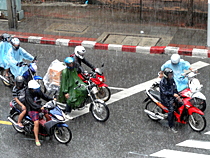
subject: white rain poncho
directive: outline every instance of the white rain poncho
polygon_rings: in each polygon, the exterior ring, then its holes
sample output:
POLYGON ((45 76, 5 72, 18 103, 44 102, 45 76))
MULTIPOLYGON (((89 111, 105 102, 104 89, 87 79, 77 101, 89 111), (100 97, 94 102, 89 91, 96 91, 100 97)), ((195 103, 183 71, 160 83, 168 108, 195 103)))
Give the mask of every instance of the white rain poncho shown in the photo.
POLYGON ((9 67, 9 62, 8 64, 6 57, 7 59, 7 54, 9 50, 12 46, 9 42, 5 41, 6 42, 1 41, 3 42, 0 42, 0 67, 5 68, 3 69, 8 69, 9 67))
POLYGON ((190 63, 187 61, 182 60, 184 59, 180 59, 180 62, 177 64, 173 64, 172 65, 171 60, 169 60, 164 64, 162 65, 161 70, 162 71, 164 71, 165 68, 171 68, 173 70, 174 76, 174 80, 175 80, 178 92, 179 92, 185 89, 186 87, 187 89, 188 79, 189 78, 180 78, 182 73, 184 73, 184 70, 188 70, 190 67, 190 63))
POLYGON ((16 78, 18 76, 22 76, 28 69, 28 67, 27 66, 23 66, 21 67, 17 66, 17 63, 22 62, 23 59, 32 61, 34 58, 34 57, 22 48, 21 47, 17 50, 12 49, 14 48, 10 48, 8 52, 7 59, 9 63, 9 67, 11 72, 15 77, 16 78))

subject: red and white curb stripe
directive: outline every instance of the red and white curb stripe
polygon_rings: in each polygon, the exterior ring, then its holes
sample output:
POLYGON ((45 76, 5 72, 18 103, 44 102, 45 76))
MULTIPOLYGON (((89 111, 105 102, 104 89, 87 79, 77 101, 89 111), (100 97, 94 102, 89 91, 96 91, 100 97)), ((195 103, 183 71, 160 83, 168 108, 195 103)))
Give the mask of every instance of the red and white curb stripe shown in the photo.
POLYGON ((210 58, 210 54, 209 50, 205 49, 187 48, 174 47, 166 46, 153 46, 149 47, 135 46, 124 45, 110 44, 106 44, 98 43, 94 41, 83 41, 75 40, 63 39, 59 39, 43 37, 31 36, 27 36, 13 35, 13 37, 15 37, 19 38, 21 42, 25 42, 39 44, 46 44, 62 46, 73 47, 80 45, 84 46, 86 48, 115 51, 126 52, 140 53, 153 54, 173 54, 175 53, 186 56, 200 57, 203 58, 210 58))

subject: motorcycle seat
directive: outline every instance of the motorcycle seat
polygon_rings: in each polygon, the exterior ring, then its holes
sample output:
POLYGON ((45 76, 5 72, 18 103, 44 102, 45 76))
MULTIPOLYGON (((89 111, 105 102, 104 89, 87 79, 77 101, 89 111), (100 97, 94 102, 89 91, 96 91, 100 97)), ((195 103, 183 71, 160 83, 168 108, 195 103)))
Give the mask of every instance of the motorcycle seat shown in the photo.
POLYGON ((159 101, 161 100, 160 96, 160 92, 159 91, 155 91, 151 90, 149 92, 153 97, 159 101))

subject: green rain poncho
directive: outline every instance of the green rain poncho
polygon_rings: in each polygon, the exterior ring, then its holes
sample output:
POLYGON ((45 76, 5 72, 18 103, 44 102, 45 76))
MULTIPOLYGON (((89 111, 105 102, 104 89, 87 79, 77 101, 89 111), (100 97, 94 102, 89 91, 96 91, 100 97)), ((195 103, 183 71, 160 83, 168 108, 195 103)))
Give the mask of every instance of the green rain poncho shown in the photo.
POLYGON ((85 87, 81 86, 80 88, 74 89, 74 88, 78 86, 78 85, 74 82, 79 81, 79 84, 84 84, 82 80, 79 77, 77 73, 76 68, 75 68, 71 70, 67 68, 63 70, 62 73, 60 88, 59 97, 59 102, 67 103, 69 106, 73 108, 73 109, 78 107, 84 100, 87 96, 87 91, 85 87), (69 93, 69 99, 67 100, 65 96, 66 93, 69 93))

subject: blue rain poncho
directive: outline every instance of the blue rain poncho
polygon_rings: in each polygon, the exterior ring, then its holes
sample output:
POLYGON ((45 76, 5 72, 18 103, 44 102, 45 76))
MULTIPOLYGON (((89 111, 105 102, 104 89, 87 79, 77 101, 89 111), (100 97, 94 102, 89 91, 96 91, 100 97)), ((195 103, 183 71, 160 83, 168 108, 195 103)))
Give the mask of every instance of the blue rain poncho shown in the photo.
POLYGON ((187 61, 182 60, 184 59, 180 59, 180 62, 177 64, 173 64, 172 65, 171 60, 169 60, 164 64, 162 65, 161 70, 162 71, 164 71, 165 68, 171 68, 173 71, 174 75, 174 79, 176 83, 178 92, 179 92, 185 89, 186 87, 187 89, 188 79, 189 78, 180 78, 182 73, 184 73, 184 70, 188 70, 190 67, 190 63, 187 61))
POLYGON ((34 57, 22 48, 21 47, 17 50, 12 49, 14 48, 10 48, 7 56, 7 60, 8 60, 11 73, 15 76, 15 78, 18 76, 22 76, 28 69, 28 67, 26 66, 21 67, 17 66, 17 63, 22 62, 22 59, 28 60, 32 61, 34 58, 34 57))
POLYGON ((3 69, 8 69, 9 67, 9 62, 8 64, 6 57, 7 59, 7 54, 9 50, 12 46, 9 42, 5 41, 6 42, 1 41, 3 42, 0 42, 0 67, 5 68, 3 69))

